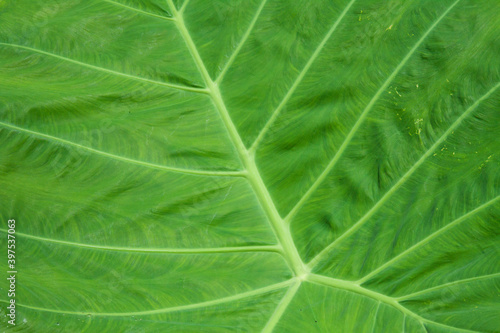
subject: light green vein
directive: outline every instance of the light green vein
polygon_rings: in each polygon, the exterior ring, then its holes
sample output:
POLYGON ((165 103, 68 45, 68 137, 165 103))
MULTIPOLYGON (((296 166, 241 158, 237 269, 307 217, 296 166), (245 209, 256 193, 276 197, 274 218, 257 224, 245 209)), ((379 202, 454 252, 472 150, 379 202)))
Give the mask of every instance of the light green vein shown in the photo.
POLYGON ((276 119, 279 115, 282 109, 287 103, 297 88, 308 71, 323 49, 327 42, 335 31, 340 23, 356 0, 351 0, 329 30, 325 36, 311 56, 308 61, 299 74, 288 91, 283 99, 275 110, 272 115, 258 135, 251 147, 249 152, 254 153, 258 146, 260 142, 263 138, 276 119))
POLYGON ((315 274, 309 274, 306 280, 314 283, 330 287, 342 289, 357 293, 362 295, 384 303, 395 308, 404 314, 412 317, 423 323, 428 323, 447 328, 451 328, 461 332, 478 333, 478 332, 470 330, 454 327, 424 318, 400 304, 396 299, 373 291, 362 287, 355 283, 349 281, 339 280, 328 277, 315 274))
POLYGON ((180 13, 182 14, 185 10, 187 6, 190 1, 191 0, 185 0, 180 9, 179 12, 180 13))
POLYGON ((373 323, 371 331, 371 333, 374 333, 375 331, 376 324, 377 320, 378 313, 380 308, 381 302, 382 301, 378 301, 376 310, 375 314, 373 318, 373 323))
MULTIPOLYGON (((141 248, 123 247, 99 245, 95 245, 54 239, 42 237, 16 232, 14 235, 42 242, 48 242, 67 246, 100 250, 113 251, 130 252, 153 253, 189 254, 200 254, 223 253, 252 252, 274 252, 281 253, 280 249, 277 245, 261 246, 252 246, 230 247, 206 248, 141 248)), ((0 232, 7 233, 7 229, 0 229, 0 232)))
POLYGON ((49 135, 30 130, 6 123, 0 122, 0 126, 2 126, 9 129, 26 133, 30 135, 40 137, 54 142, 63 144, 74 147, 116 160, 150 168, 174 172, 197 175, 204 176, 219 176, 244 177, 245 173, 241 171, 209 171, 188 169, 171 167, 150 163, 132 159, 121 156, 108 153, 92 148, 78 144, 73 142, 49 135))
POLYGON ((396 192, 425 161, 446 139, 461 123, 469 114, 479 106, 479 104, 490 96, 500 87, 500 83, 498 83, 486 93, 465 111, 462 114, 421 157, 399 180, 396 184, 391 187, 384 195, 370 210, 345 232, 310 261, 308 265, 311 269, 320 261, 322 257, 335 247, 335 245, 355 232, 366 223, 369 219, 379 208, 383 206, 388 199, 396 192))
POLYGON ((308 190, 297 203, 285 218, 286 223, 290 223, 291 220, 302 206, 315 191, 324 180, 340 158, 366 117, 380 97, 400 71, 434 29, 461 0, 457 0, 435 21, 416 43, 413 47, 401 61, 391 74, 386 80, 367 105, 339 148, 324 170, 308 190))
POLYGON ((295 295, 300 286, 301 282, 298 278, 297 281, 289 287, 289 289, 280 302, 277 306, 275 310, 266 324, 261 333, 268 333, 272 332, 274 328, 279 321, 285 311, 295 295))
POLYGON ((445 226, 439 229, 432 233, 428 236, 409 248, 385 263, 362 278, 355 282, 361 285, 375 275, 382 271, 418 248, 426 244, 427 244, 435 238, 462 222, 466 220, 475 214, 488 207, 500 200, 500 196, 498 196, 493 199, 474 209, 451 222, 445 226))
POLYGON ((474 277, 460 280, 456 280, 448 283, 443 284, 433 287, 427 289, 421 290, 417 292, 402 296, 397 298, 398 301, 403 301, 424 294, 441 289, 454 286, 460 284, 472 282, 481 280, 485 280, 495 278, 500 278, 500 273, 494 273, 496 274, 491 274, 474 277))
POLYGON ((102 1, 118 6, 128 9, 128 10, 136 12, 141 14, 150 16, 166 20, 171 21, 175 21, 175 19, 171 17, 169 17, 158 15, 145 11, 132 7, 126 5, 121 3, 110 0, 102 0, 102 1))
POLYGON ((228 60, 223 69, 220 73, 215 81, 218 85, 222 81, 225 74, 232 64, 250 35, 263 9, 267 1, 268 0, 263 0, 257 10, 250 24, 236 48, 228 60))
POLYGON ((286 261, 295 276, 301 276, 307 271, 294 244, 289 228, 284 223, 276 208, 274 203, 261 177, 253 157, 247 150, 229 114, 217 84, 212 80, 196 47, 187 29, 182 16, 176 9, 172 0, 167 0, 168 4, 176 19, 176 25, 180 33, 183 37, 197 67, 201 74, 210 93, 211 98, 223 122, 231 140, 247 173, 247 178, 256 196, 279 243, 283 250, 283 254, 286 261))
POLYGON ((56 58, 65 61, 76 64, 80 66, 89 68, 98 71, 127 78, 130 79, 154 84, 171 88, 186 91, 200 93, 207 93, 207 90, 203 88, 197 88, 178 85, 149 79, 108 69, 96 66, 69 58, 44 51, 34 48, 21 45, 8 43, 0 42, 0 45, 16 48, 22 49, 56 58))
MULTIPOLYGON (((286 281, 250 291, 209 301, 186 305, 165 308, 153 310, 131 312, 113 313, 86 312, 76 311, 70 311, 45 308, 20 304, 16 302, 16 306, 39 311, 72 315, 85 316, 92 315, 90 316, 109 317, 119 317, 136 316, 160 314, 190 310, 222 304, 240 300, 246 298, 263 294, 287 287, 294 282, 294 278, 290 280, 286 281)), ((0 300, 3 303, 10 303, 6 300, 0 300)))
POLYGON ((422 322, 420 322, 421 325, 425 333, 428 333, 428 331, 424 323, 422 322))

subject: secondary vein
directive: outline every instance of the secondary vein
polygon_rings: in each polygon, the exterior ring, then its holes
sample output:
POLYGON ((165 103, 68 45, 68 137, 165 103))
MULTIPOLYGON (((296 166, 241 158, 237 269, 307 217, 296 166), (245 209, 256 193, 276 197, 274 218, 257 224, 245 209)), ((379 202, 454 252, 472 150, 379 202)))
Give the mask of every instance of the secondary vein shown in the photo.
POLYGON ((465 111, 462 114, 421 157, 384 195, 370 210, 345 232, 310 261, 311 262, 307 265, 312 268, 320 261, 322 257, 332 249, 338 243, 355 232, 368 221, 371 216, 383 205, 410 177, 425 161, 446 139, 461 123, 469 114, 479 106, 479 104, 490 96, 500 87, 500 83, 498 83, 481 97, 465 111))
POLYGON ((222 81, 225 74, 232 64, 251 33, 264 7, 267 1, 268 0, 263 0, 257 10, 250 24, 239 43, 222 70, 219 75, 215 81, 218 85, 222 81))
POLYGON ((276 325, 278 323, 286 309, 292 300, 301 285, 301 281, 297 280, 296 282, 291 285, 286 293, 278 305, 263 329, 261 333, 271 333, 276 325))
POLYGON ((62 56, 41 50, 34 48, 21 45, 8 43, 0 42, 0 46, 1 45, 22 49, 52 57, 65 61, 72 63, 98 71, 131 79, 158 85, 180 90, 199 93, 207 93, 207 90, 204 88, 197 88, 173 84, 149 79, 133 75, 120 72, 97 66, 86 63, 62 56))
POLYGON ((189 2, 191 1, 189 0, 185 0, 181 7, 179 11, 179 13, 183 13, 187 7, 189 2))
POLYGON ((10 124, 2 122, 0 122, 0 126, 28 134, 32 136, 40 137, 48 140, 77 148, 112 159, 142 166, 154 169, 164 170, 174 172, 197 175, 204 176, 213 176, 244 177, 245 173, 241 171, 210 171, 198 170, 183 168, 178 168, 161 165, 137 160, 113 154, 89 147, 54 136, 34 131, 10 124))
POLYGON ((145 11, 120 3, 110 0, 102 0, 102 1, 121 7, 141 14, 150 16, 166 20, 170 21, 174 21, 175 20, 171 17, 164 16, 155 14, 145 11))
MULTIPOLYGON (((17 306, 40 311, 72 315, 87 316, 89 315, 103 317, 121 317, 145 315, 150 315, 168 313, 201 308, 235 301, 246 298, 263 294, 287 287, 295 280, 291 279, 286 281, 274 284, 269 286, 238 294, 209 301, 192 304, 178 306, 152 310, 131 312, 113 313, 86 312, 78 311, 70 311, 44 308, 15 303, 17 306)), ((0 300, 0 302, 9 303, 7 300, 0 300)))
MULTIPOLYGON (((124 252, 155 253, 187 254, 202 254, 225 253, 254 252, 274 252, 281 253, 279 247, 275 245, 261 246, 251 246, 229 247, 203 248, 142 248, 124 247, 88 244, 54 239, 37 236, 16 232, 16 236, 20 236, 24 238, 32 239, 38 241, 59 244, 61 245, 82 248, 86 248, 100 250, 124 252)), ((5 229, 0 229, 0 232, 7 233, 9 232, 5 229)))
POLYGON ((495 278, 500 278, 500 273, 493 273, 495 274, 491 274, 474 277, 465 279, 457 280, 429 288, 413 293, 402 296, 397 298, 398 301, 403 301, 424 294, 437 290, 456 285, 475 281, 488 279, 495 278))
POLYGON ((344 17, 356 0, 351 0, 329 30, 325 36, 311 56, 308 61, 295 80, 283 99, 275 110, 258 135, 251 147, 249 151, 255 151, 263 138, 276 119, 279 115, 282 109, 286 104, 293 94, 312 65, 336 29, 344 17))
POLYGON ((320 285, 347 290, 353 292, 360 294, 389 305, 397 309, 405 315, 408 315, 418 320, 418 321, 432 324, 443 327, 456 329, 461 332, 478 333, 478 332, 451 326, 430 320, 422 317, 399 303, 395 298, 364 288, 353 282, 341 280, 315 274, 309 274, 306 280, 320 285))
POLYGON ((375 94, 366 106, 358 119, 344 140, 342 144, 324 170, 309 189, 302 197, 292 209, 286 217, 285 220, 288 224, 302 206, 325 179, 340 158, 361 125, 376 102, 387 88, 400 71, 424 41, 441 21, 461 0, 457 0, 435 21, 416 43, 410 51, 409 51, 375 94))
POLYGON ((357 281, 358 284, 362 284, 378 273, 382 271, 393 264, 414 251, 420 247, 428 243, 433 239, 464 221, 480 211, 490 206, 499 200, 500 200, 500 195, 494 198, 456 219, 445 226, 435 231, 420 241, 385 263, 365 276, 361 279, 357 281))
POLYGON ((377 306, 375 314, 373 318, 373 323, 371 331, 371 333, 375 333, 375 330, 377 318, 380 307, 381 302, 380 299, 377 303, 377 306))

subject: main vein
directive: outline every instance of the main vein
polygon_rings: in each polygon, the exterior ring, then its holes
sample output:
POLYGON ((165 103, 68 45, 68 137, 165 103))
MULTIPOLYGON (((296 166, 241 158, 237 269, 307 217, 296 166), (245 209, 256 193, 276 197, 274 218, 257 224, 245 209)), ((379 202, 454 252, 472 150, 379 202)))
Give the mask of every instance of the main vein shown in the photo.
POLYGON ((208 89, 213 102, 227 130, 240 159, 247 172, 247 177, 259 202, 265 213, 284 253, 284 256, 295 276, 301 276, 306 273, 306 269, 293 242, 290 231, 279 214, 271 197, 262 179, 255 163, 254 157, 246 148, 231 118, 224 102, 217 84, 212 80, 196 47, 186 27, 181 13, 178 12, 172 0, 166 0, 174 16, 177 28, 184 39, 189 50, 203 78, 208 89))
POLYGON ((458 117, 455 121, 441 136, 421 157, 399 180, 399 181, 390 188, 374 206, 353 225, 345 232, 333 242, 324 249, 315 257, 309 262, 308 266, 312 268, 320 261, 322 257, 335 247, 335 245, 351 235, 364 225, 375 212, 384 205, 387 200, 394 194, 427 159, 446 139, 462 122, 470 113, 478 107, 481 102, 490 96, 500 87, 500 83, 498 83, 486 93, 458 117))
POLYGON ((441 21, 461 0, 457 0, 435 21, 416 43, 413 47, 400 62, 398 65, 385 81, 366 106, 346 137, 338 150, 330 161, 327 166, 313 184, 292 209, 284 220, 289 223, 291 220, 302 206, 309 198, 326 178, 342 155, 357 131, 375 104, 393 80, 424 41, 441 21))
POLYGON ((0 122, 0 126, 28 134, 32 136, 39 137, 55 142, 69 146, 75 147, 96 154, 112 159, 154 169, 164 170, 174 172, 204 176, 244 176, 246 173, 239 171, 210 171, 181 168, 172 167, 146 162, 125 157, 109 153, 60 138, 34 131, 10 124, 2 122, 0 122))

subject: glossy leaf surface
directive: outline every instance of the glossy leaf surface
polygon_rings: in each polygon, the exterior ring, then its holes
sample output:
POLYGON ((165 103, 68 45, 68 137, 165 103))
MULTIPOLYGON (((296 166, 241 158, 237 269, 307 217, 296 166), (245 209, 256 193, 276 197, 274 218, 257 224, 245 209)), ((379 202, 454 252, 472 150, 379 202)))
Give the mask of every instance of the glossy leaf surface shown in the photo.
MULTIPOLYGON (((0 0, 0 153, 1 247, 7 248, 7 219, 16 219, 17 325, 8 331, 35 332, 498 332, 500 325, 500 135, 500 6, 497 0, 383 1, 361 0, 310 1, 294 0, 0 0)), ((2 278, 2 317, 6 310, 8 282, 2 278)))

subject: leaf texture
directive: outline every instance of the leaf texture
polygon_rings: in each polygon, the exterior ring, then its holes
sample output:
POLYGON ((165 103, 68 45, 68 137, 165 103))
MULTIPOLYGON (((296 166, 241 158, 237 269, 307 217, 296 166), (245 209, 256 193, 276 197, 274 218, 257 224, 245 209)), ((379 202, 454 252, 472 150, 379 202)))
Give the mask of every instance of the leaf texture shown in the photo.
MULTIPOLYGON (((7 219, 16 219, 17 326, 4 326, 16 332, 498 332, 500 327, 500 112, 500 6, 497 0, 388 1, 194 0, 0 0, 0 183, 2 248, 7 247, 7 219)), ((2 315, 6 314, 8 282, 1 282, 2 315)))

